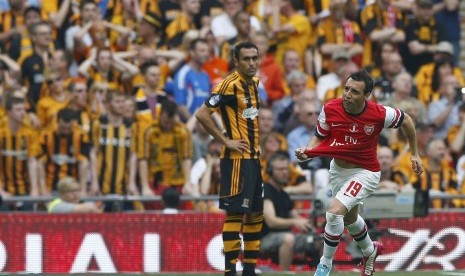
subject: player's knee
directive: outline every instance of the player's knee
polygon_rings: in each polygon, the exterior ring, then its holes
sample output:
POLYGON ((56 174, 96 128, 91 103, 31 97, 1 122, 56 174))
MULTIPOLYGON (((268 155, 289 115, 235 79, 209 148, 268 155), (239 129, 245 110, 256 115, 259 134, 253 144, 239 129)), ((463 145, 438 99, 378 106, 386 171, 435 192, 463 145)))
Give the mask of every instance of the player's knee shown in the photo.
POLYGON ((327 223, 332 225, 339 224, 343 224, 344 222, 344 217, 343 215, 333 214, 335 213, 326 212, 326 219, 327 223))

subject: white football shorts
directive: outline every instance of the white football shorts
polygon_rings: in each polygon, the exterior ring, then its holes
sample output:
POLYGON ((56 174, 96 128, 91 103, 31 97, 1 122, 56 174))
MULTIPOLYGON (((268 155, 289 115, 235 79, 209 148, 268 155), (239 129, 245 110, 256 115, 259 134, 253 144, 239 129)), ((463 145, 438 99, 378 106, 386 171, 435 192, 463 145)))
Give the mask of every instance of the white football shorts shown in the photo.
POLYGON ((331 161, 329 173, 330 174, 329 183, 333 196, 341 202, 346 207, 348 211, 359 204, 363 204, 363 200, 375 191, 378 187, 381 174, 380 172, 375 172, 361 168, 346 169, 337 165, 334 160, 331 161))

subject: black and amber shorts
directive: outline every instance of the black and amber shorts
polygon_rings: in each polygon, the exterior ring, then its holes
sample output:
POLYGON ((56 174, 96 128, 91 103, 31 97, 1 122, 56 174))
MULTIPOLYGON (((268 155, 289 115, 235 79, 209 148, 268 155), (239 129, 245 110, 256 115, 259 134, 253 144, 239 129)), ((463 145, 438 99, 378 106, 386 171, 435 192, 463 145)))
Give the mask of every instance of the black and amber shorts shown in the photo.
POLYGON ((221 159, 220 162, 221 177, 220 200, 220 208, 230 212, 240 213, 259 212, 263 212, 263 191, 260 160, 258 159, 221 159))

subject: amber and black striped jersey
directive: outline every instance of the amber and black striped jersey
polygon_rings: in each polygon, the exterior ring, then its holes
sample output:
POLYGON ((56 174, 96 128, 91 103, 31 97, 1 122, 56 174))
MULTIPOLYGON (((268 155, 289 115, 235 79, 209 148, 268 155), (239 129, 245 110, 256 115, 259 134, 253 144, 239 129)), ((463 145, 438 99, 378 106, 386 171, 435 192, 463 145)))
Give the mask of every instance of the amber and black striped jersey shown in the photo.
POLYGON ((74 129, 72 134, 64 136, 57 133, 57 131, 52 131, 46 132, 41 135, 41 146, 42 152, 40 158, 45 161, 46 183, 47 191, 56 191, 57 187, 56 186, 57 182, 64 177, 71 176, 78 179, 78 162, 82 160, 88 159, 89 147, 90 145, 87 140, 89 137, 77 128, 74 129))
MULTIPOLYGON (((18 13, 17 15, 14 11, 10 10, 3 13, 0 13, 0 33, 8 32, 15 28, 15 27, 24 26, 24 18, 23 14, 18 13)), ((7 51, 10 49, 11 45, 10 46, 11 39, 9 40, 4 42, 6 47, 5 47, 7 51)))
MULTIPOLYGON (((123 11, 121 10, 123 9, 122 5, 121 0, 109 0, 107 5, 107 9, 105 15, 105 19, 108 21, 112 21, 113 17, 115 16, 122 15, 123 11)), ((160 13, 158 5, 159 0, 139 0, 139 9, 142 14, 144 14, 148 12, 152 12, 158 14, 160 13)))
POLYGON ((137 146, 138 154, 138 159, 145 159, 148 161, 150 176, 156 176, 156 182, 160 182, 166 185, 177 186, 181 186, 185 183, 189 176, 185 176, 182 163, 186 159, 191 159, 193 154, 192 138, 190 133, 185 124, 176 121, 174 128, 170 131, 163 131, 160 126, 158 121, 156 121, 146 129, 144 135, 144 139, 138 139, 138 142, 143 144, 137 146))
POLYGON ((374 59, 373 55, 378 46, 378 45, 369 39, 369 35, 375 30, 378 30, 386 26, 389 27, 395 27, 399 31, 404 31, 404 18, 402 12, 396 8, 392 7, 392 6, 388 8, 383 10, 377 3, 373 3, 373 4, 366 6, 362 11, 360 15, 361 21, 361 26, 365 34, 365 39, 362 65, 367 66, 372 63, 374 59))
POLYGON ((136 119, 139 124, 142 128, 146 128, 155 120, 159 117, 161 110, 161 103, 166 100, 169 99, 167 94, 163 91, 159 91, 159 93, 154 97, 150 99, 150 102, 154 104, 154 106, 149 106, 149 100, 145 93, 144 88, 140 88, 135 95, 136 105, 136 119))
POLYGON ((0 176, 0 180, 3 190, 13 195, 27 195, 30 190, 30 180, 28 170, 28 162, 29 158, 34 158, 38 156, 40 152, 39 138, 37 140, 38 132, 24 124, 20 128, 16 134, 11 133, 8 117, 5 117, 0 124, 0 176))
MULTIPOLYGON (((450 166, 447 160, 443 160, 440 165, 439 169, 433 169, 429 167, 429 163, 427 158, 421 158, 424 166, 424 172, 413 181, 412 182, 413 187, 419 190, 424 191, 428 191, 432 190, 445 192, 449 194, 458 194, 458 190, 457 175, 455 169, 450 166)), ((438 199, 434 199, 431 204, 433 208, 440 208, 444 207, 445 200, 438 199)), ((452 201, 456 207, 460 207, 461 203, 461 199, 456 199, 452 201)))
POLYGON ((134 136, 134 128, 131 123, 126 121, 118 127, 111 125, 108 120, 107 116, 103 116, 92 124, 92 136, 93 145, 97 150, 97 166, 98 180, 102 194, 126 194, 129 168, 128 163, 133 146, 132 139, 134 136))
POLYGON ((237 140, 243 139, 247 141, 249 148, 246 152, 241 153, 236 151, 232 151, 224 147, 221 154, 221 158, 240 159, 258 159, 260 154, 258 127, 258 110, 260 106, 258 90, 258 78, 255 76, 252 83, 248 83, 243 79, 238 72, 234 72, 227 77, 215 87, 210 97, 206 100, 205 104, 211 109, 220 113, 227 137, 230 139, 237 140))
POLYGON ((91 66, 88 71, 89 78, 93 80, 91 81, 98 82, 103 82, 108 84, 108 89, 111 90, 118 90, 123 89, 123 85, 122 84, 123 82, 121 76, 123 74, 114 68, 110 69, 108 76, 104 76, 101 72, 99 72, 95 66, 91 66))
POLYGON ((183 13, 179 13, 168 25, 165 30, 166 38, 166 43, 170 49, 180 47, 182 43, 183 37, 186 32, 190 30, 195 30, 197 25, 193 22, 183 13))

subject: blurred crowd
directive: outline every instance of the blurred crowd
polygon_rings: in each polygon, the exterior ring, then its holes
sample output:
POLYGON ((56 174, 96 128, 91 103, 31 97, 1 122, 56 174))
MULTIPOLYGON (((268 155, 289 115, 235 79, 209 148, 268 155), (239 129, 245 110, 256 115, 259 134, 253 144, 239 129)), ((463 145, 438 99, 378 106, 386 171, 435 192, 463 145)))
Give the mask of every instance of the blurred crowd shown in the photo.
MULTIPOLYGON (((404 134, 396 130, 385 131, 380 139, 378 155, 382 170, 381 188, 393 191, 414 190, 442 194, 465 194, 465 184, 465 80, 458 66, 460 50, 459 0, 112 0, 2 0, 0 4, 0 98, 0 194, 4 197, 26 195, 35 197, 59 195, 63 198, 76 198, 66 193, 76 193, 78 197, 115 194, 124 195, 160 195, 167 189, 176 203, 169 208, 191 209, 203 212, 220 212, 215 201, 180 202, 175 193, 195 196, 217 194, 220 180, 219 157, 223 146, 211 137, 193 116, 217 83, 233 70, 233 49, 238 42, 251 41, 259 48, 259 70, 261 107, 259 111, 261 153, 264 182, 268 179, 267 161, 277 152, 288 152, 291 161, 284 177, 289 185, 284 189, 290 194, 312 194, 327 183, 329 162, 326 158, 316 158, 304 163, 296 163, 294 149, 305 146, 313 133, 321 107, 325 102, 341 96, 347 75, 363 68, 375 79, 375 87, 371 100, 402 109, 415 119, 420 154, 424 158, 425 174, 415 177, 410 167, 408 146, 404 134)), ((465 208, 465 200, 436 200, 431 201, 432 208, 465 208)), ((130 202, 121 207, 126 210, 150 210, 163 208, 160 204, 130 202)), ((3 210, 31 210, 34 205, 16 203, 2 206, 3 210)), ((114 210, 113 206, 94 206, 93 211, 114 210)), ((217 126, 222 129, 221 117, 217 116, 217 126)))

